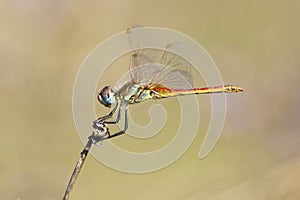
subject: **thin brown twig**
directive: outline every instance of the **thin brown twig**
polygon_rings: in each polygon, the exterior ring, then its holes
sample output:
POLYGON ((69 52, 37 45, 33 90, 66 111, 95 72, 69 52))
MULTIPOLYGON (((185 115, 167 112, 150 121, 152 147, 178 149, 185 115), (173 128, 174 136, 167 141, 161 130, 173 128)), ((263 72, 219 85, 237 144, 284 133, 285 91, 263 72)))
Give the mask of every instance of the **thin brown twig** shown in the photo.
POLYGON ((81 153, 78 161, 75 167, 73 172, 66 189, 65 193, 63 197, 63 200, 67 200, 69 197, 69 195, 77 179, 82 167, 91 148, 93 144, 97 143, 106 139, 108 138, 105 136, 109 136, 109 130, 104 121, 101 121, 95 124, 94 122, 94 128, 93 132, 91 136, 89 136, 88 141, 81 153))

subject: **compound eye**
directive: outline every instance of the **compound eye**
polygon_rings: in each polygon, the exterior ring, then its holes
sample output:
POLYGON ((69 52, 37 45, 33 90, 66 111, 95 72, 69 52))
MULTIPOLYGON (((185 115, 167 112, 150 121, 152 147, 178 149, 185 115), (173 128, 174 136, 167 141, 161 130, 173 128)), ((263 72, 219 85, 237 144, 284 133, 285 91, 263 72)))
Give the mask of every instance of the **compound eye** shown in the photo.
POLYGON ((114 93, 111 87, 109 86, 105 86, 107 87, 104 87, 101 91, 98 96, 98 101, 102 104, 107 107, 110 107, 113 103, 114 105, 115 98, 114 100, 114 95, 113 95, 114 93))
POLYGON ((111 90, 110 89, 107 85, 106 87, 104 87, 100 93, 101 96, 104 97, 108 97, 109 99, 109 94, 111 90))

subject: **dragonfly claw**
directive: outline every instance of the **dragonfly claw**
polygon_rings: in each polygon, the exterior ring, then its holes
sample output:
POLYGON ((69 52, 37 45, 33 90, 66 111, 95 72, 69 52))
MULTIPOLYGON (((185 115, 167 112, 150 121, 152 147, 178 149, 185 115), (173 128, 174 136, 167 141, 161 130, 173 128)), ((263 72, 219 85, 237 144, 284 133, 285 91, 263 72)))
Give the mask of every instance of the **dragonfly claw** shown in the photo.
POLYGON ((110 136, 109 128, 107 126, 105 121, 100 121, 97 120, 93 121, 93 134, 90 136, 93 141, 94 144, 98 143, 98 142, 103 140, 110 136))

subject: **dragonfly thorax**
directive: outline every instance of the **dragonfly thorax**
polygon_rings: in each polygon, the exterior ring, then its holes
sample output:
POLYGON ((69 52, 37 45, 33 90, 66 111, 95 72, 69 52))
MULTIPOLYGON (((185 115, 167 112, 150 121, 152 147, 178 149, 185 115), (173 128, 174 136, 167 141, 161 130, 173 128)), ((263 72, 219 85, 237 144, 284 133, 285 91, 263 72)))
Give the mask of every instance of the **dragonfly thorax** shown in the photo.
POLYGON ((99 93, 97 97, 98 101, 103 105, 107 107, 110 107, 116 103, 116 96, 114 90, 109 86, 105 86, 99 93))
POLYGON ((147 86, 143 86, 142 84, 136 84, 129 82, 125 84, 124 85, 119 91, 120 97, 122 101, 127 102, 130 104, 139 103, 148 99, 152 99, 154 96, 155 91, 150 90, 147 86))

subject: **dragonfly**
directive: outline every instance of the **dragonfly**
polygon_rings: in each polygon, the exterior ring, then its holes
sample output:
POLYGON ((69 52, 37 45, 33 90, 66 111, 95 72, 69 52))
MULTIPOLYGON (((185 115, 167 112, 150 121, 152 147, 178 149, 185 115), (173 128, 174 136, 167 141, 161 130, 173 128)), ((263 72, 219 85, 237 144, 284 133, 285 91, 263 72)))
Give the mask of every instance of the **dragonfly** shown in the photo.
POLYGON ((209 87, 193 87, 193 77, 191 71, 191 65, 186 59, 188 52, 184 45, 179 42, 173 42, 167 45, 165 49, 163 50, 152 48, 141 48, 139 47, 147 46, 154 47, 153 42, 147 31, 140 27, 135 27, 127 30, 129 42, 133 50, 130 57, 130 63, 129 67, 130 79, 117 89, 110 86, 105 86, 97 95, 98 102, 108 108, 114 107, 113 108, 110 113, 94 121, 94 123, 99 123, 104 121, 108 124, 114 124, 119 123, 121 116, 121 112, 124 106, 125 107, 124 124, 124 129, 113 134, 108 133, 107 139, 115 137, 124 134, 128 128, 128 106, 131 104, 136 104, 151 99, 157 100, 159 99, 189 95, 203 94, 224 93, 235 93, 245 91, 241 87, 231 84, 209 87), (114 114, 118 109, 118 113, 116 119, 112 121, 106 121, 112 118, 114 114))

